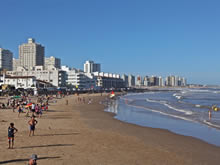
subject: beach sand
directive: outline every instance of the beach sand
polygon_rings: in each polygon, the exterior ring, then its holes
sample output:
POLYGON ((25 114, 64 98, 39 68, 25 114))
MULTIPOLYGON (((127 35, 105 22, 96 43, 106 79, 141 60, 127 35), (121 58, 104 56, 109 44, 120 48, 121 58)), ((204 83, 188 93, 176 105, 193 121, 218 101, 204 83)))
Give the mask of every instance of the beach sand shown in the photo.
POLYGON ((0 164, 27 164, 29 157, 33 154, 37 154, 39 158, 38 164, 43 165, 49 164, 58 165, 70 164, 77 165, 166 165, 218 165, 220 161, 220 148, 197 139, 172 133, 166 130, 142 127, 122 122, 113 118, 113 114, 104 112, 104 105, 100 105, 100 101, 106 97, 99 94, 85 94, 79 96, 84 96, 88 103, 88 98, 92 98, 92 104, 77 103, 77 96, 69 96, 62 99, 57 99, 57 103, 52 103, 49 107, 49 111, 43 114, 42 118, 37 119, 39 123, 36 127, 35 137, 28 137, 29 128, 27 123, 29 119, 23 113, 18 119, 17 112, 13 114, 12 110, 0 110, 0 164), (7 138, 7 129, 10 122, 14 122, 18 132, 15 136, 15 144, 14 149, 7 149, 8 145, 7 138), (69 104, 65 105, 68 98, 69 104))

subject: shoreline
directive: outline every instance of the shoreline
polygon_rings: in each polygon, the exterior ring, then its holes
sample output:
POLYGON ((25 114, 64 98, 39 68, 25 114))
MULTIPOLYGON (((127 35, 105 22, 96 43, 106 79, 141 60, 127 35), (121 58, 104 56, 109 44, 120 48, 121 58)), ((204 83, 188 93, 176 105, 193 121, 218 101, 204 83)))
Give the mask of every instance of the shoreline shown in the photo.
POLYGON ((0 112, 0 121, 4 120, 7 122, 1 122, 0 128, 3 130, 0 134, 3 138, 0 142, 0 164, 8 163, 9 164, 24 164, 33 152, 39 156, 39 164, 45 165, 49 163, 56 164, 77 164, 82 165, 89 164, 94 165, 101 164, 105 165, 140 164, 165 164, 174 165, 178 164, 182 165, 201 164, 219 164, 220 147, 214 146, 194 138, 175 134, 166 130, 154 128, 148 128, 122 122, 113 118, 113 114, 104 111, 105 106, 98 103, 106 97, 99 94, 79 95, 86 98, 86 102, 90 98, 93 102, 90 104, 76 103, 77 96, 69 96, 63 99, 59 99, 49 107, 49 111, 43 115, 39 122, 36 132, 36 136, 28 138, 27 118, 22 117, 17 119, 17 114, 10 111, 0 112), (7 150, 6 133, 8 124, 12 119, 15 123, 15 127, 20 131, 16 134, 15 145, 15 149, 11 150, 7 150), (69 105, 65 105, 65 101, 68 97, 69 105))

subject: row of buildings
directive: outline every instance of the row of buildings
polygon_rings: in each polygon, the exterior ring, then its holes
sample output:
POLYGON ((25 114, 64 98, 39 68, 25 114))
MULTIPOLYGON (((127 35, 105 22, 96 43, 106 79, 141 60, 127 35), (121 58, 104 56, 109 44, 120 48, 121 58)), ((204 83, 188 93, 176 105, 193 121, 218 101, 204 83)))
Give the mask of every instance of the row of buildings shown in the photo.
POLYGON ((45 57, 45 47, 40 44, 36 43, 33 38, 29 38, 27 43, 25 43, 19 46, 19 58, 17 59, 13 58, 13 53, 9 50, 4 49, 0 47, 0 67, 1 73, 0 80, 0 84, 9 84, 15 86, 15 88, 34 88, 57 87, 62 87, 84 89, 101 89, 120 88, 131 87, 154 86, 186 86, 186 79, 175 76, 168 76, 164 82, 162 77, 158 77, 154 76, 150 77, 145 77, 129 75, 122 75, 110 73, 105 73, 101 71, 101 64, 98 64, 93 61, 86 61, 84 64, 84 68, 83 70, 61 65, 61 59, 54 57, 45 57))

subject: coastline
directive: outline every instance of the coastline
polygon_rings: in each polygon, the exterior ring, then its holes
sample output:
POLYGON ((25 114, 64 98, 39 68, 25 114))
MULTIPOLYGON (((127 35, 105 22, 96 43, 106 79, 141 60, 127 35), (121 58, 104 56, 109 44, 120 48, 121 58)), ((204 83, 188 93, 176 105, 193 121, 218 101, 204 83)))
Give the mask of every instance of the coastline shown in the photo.
POLYGON ((88 100, 89 97, 93 100, 91 104, 76 103, 77 96, 70 96, 63 99, 59 99, 49 107, 49 111, 43 115, 39 122, 36 132, 36 136, 32 137, 28 137, 27 119, 25 117, 17 118, 17 114, 7 110, 0 113, 1 129, 0 136, 3 137, 0 141, 0 164, 24 164, 31 154, 35 153, 39 155, 39 164, 46 164, 50 163, 55 164, 90 164, 95 165, 100 164, 109 165, 114 164, 118 165, 127 164, 175 164, 210 164, 215 165, 219 164, 220 158, 219 159, 220 148, 202 141, 194 138, 176 134, 166 130, 154 128, 143 127, 131 124, 125 123, 113 118, 114 114, 109 113, 104 111, 105 105, 98 104, 106 97, 99 94, 82 95, 88 100), (12 119, 15 123, 15 127, 19 130, 15 140, 15 149, 11 150, 7 149, 7 128, 8 124, 12 119), (65 105, 65 101, 68 97, 69 105, 65 105))

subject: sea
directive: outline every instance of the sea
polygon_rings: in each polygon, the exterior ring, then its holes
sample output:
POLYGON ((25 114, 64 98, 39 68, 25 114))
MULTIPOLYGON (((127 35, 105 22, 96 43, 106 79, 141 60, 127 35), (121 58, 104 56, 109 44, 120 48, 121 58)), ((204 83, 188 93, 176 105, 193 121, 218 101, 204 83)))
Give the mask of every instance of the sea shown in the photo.
POLYGON ((129 93, 125 95, 119 97, 115 100, 111 100, 106 102, 107 108, 104 110, 115 114, 114 118, 124 122, 148 127, 166 129, 172 132, 183 135, 197 138, 213 145, 220 146, 220 111, 212 111, 212 116, 213 117, 209 118, 208 110, 214 105, 220 108, 220 88, 198 88, 194 89, 188 88, 172 88, 168 89, 160 89, 156 91, 151 91, 143 93, 129 93))

